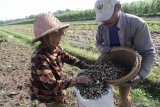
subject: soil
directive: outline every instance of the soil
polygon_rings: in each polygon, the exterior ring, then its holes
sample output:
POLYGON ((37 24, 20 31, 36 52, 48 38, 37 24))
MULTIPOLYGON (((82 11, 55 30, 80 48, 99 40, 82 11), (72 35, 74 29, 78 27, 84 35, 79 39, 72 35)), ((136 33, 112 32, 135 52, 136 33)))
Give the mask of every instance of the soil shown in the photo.
POLYGON ((0 45, 0 56, 1 54, 0 61, 1 59, 0 68, 0 72, 1 70, 0 77, 0 97, 0 106, 7 107, 15 107, 22 106, 22 104, 26 106, 29 106, 31 103, 29 93, 28 95, 29 89, 29 79, 30 73, 29 66, 30 58, 32 50, 29 47, 17 44, 13 41, 8 41, 10 42, 2 42, 0 45))
MULTIPOLYGON (((29 66, 30 62, 30 59, 31 53, 34 51, 30 48, 32 47, 22 45, 14 42, 15 41, 7 41, 9 42, 4 42, 0 43, 0 87, 0 107, 31 107, 32 102, 31 102, 29 94, 29 84, 30 70, 29 66)), ((160 55, 160 32, 154 31, 152 31, 153 40, 156 46, 157 51, 160 55)), ((70 96, 66 99, 68 103, 67 102, 68 107, 74 107, 75 105, 75 100, 74 102, 75 95, 72 89, 68 89, 68 96, 70 96)), ((74 72, 72 72, 77 70, 77 69, 70 67, 64 67, 64 71, 66 72, 67 76, 74 76, 74 72)), ((156 62, 158 65, 160 62, 159 58, 156 62)))
MULTIPOLYGON (((30 100, 29 89, 30 83, 29 85, 30 71, 30 57, 33 51, 31 48, 32 47, 22 45, 14 42, 15 41, 7 41, 9 42, 4 42, 0 43, 0 62, 1 60, 0 67, 0 97, 0 107, 31 107, 33 102, 30 100)), ((67 90, 69 98, 66 99, 66 105, 69 105, 66 107, 74 107, 76 103, 75 102, 75 95, 72 89, 69 89, 67 90)), ((76 71, 72 68, 68 66, 70 65, 65 65, 65 67, 63 68, 66 75, 68 77, 74 76, 73 70, 74 71, 76 71)))

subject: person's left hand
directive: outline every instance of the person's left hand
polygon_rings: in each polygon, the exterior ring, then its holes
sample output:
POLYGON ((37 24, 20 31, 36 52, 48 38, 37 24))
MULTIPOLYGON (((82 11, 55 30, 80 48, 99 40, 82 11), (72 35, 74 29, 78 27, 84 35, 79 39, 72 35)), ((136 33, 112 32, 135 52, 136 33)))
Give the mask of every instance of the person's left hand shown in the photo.
POLYGON ((88 68, 92 68, 96 65, 89 65, 88 68))
POLYGON ((84 64, 83 69, 88 69, 94 67, 94 65, 86 64, 84 64))
POLYGON ((134 86, 138 85, 140 81, 142 78, 140 75, 136 75, 134 78, 127 82, 122 84, 119 85, 121 86, 125 86, 123 87, 128 86, 134 86))
POLYGON ((76 84, 80 84, 78 83, 83 84, 89 85, 87 84, 92 83, 94 82, 89 78, 89 77, 85 75, 81 75, 81 76, 76 77, 76 84))

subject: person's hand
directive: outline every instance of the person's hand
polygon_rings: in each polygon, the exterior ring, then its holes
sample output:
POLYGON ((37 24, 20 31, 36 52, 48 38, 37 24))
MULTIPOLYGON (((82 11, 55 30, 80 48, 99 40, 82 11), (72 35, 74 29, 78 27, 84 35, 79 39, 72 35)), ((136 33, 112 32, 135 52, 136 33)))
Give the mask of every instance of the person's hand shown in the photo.
POLYGON ((92 80, 85 75, 81 75, 81 76, 76 77, 76 84, 80 83, 81 84, 86 84, 86 85, 94 81, 92 81, 92 80))
POLYGON ((88 68, 92 68, 96 65, 88 65, 88 68))
POLYGON ((88 69, 94 67, 94 65, 87 64, 85 63, 83 67, 83 69, 88 69))
POLYGON ((119 85, 120 86, 125 86, 123 87, 128 86, 134 86, 138 85, 140 81, 142 78, 140 75, 136 75, 134 78, 127 82, 119 85))
POLYGON ((138 75, 137 75, 132 79, 130 81, 132 82, 137 83, 141 82, 139 81, 142 80, 142 76, 138 75))
POLYGON ((105 54, 110 53, 111 49, 109 46, 105 46, 101 48, 100 51, 101 54, 105 54))

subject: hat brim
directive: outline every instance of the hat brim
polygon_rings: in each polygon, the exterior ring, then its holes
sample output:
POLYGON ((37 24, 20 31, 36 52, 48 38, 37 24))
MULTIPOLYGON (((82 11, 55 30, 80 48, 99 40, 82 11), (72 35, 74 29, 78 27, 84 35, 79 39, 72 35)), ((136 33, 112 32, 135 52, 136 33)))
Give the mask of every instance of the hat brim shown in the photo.
POLYGON ((32 39, 31 43, 32 42, 33 43, 39 41, 39 39, 47 35, 48 34, 60 29, 64 28, 68 28, 69 26, 69 24, 67 24, 54 28, 48 30, 36 38, 32 39))
POLYGON ((114 10, 114 6, 111 6, 113 7, 108 10, 103 9, 103 11, 99 12, 96 13, 96 21, 99 22, 103 22, 108 20, 112 17, 114 10))

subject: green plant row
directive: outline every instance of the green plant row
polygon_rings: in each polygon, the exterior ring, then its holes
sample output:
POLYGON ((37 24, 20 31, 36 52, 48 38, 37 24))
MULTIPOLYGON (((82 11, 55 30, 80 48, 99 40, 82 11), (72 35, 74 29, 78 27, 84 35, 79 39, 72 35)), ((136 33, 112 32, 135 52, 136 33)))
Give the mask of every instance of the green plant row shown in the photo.
POLYGON ((61 46, 68 52, 72 54, 73 54, 73 55, 85 60, 85 61, 90 62, 91 61, 92 62, 96 61, 99 55, 96 53, 90 52, 92 51, 87 51, 83 49, 79 49, 69 45, 68 43, 62 43, 61 46))
POLYGON ((5 42, 8 40, 8 36, 6 35, 7 34, 1 31, 0 32, 0 43, 5 42))
POLYGON ((156 16, 158 15, 159 17, 160 13, 159 15, 160 9, 160 0, 140 0, 140 1, 129 3, 124 3, 122 9, 124 12, 129 13, 136 14, 142 16, 140 15, 147 16, 156 16))
MULTIPOLYGON (((71 53, 71 54, 83 59, 87 61, 94 61, 98 58, 98 54, 93 54, 92 52, 84 50, 85 49, 79 49, 69 45, 67 42, 62 42, 61 46, 68 52, 71 53)), ((3 29, 0 29, 0 33, 1 33, 1 31, 4 36, 3 39, 4 37, 6 41, 6 37, 11 36, 11 37, 19 42, 21 42, 21 43, 29 45, 33 47, 34 48, 38 47, 39 43, 37 43, 33 44, 31 41, 32 38, 29 36, 19 33, 7 31, 3 29)), ((4 42, 4 39, 3 40, 4 42)))
POLYGON ((60 14, 56 14, 54 15, 62 21, 71 21, 86 20, 91 20, 95 19, 95 14, 93 9, 88 9, 90 10, 79 11, 75 11, 65 12, 60 14))

